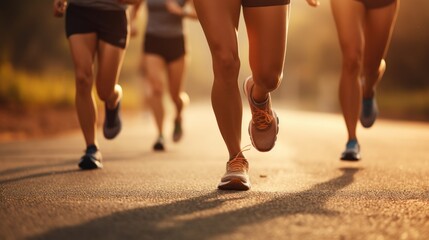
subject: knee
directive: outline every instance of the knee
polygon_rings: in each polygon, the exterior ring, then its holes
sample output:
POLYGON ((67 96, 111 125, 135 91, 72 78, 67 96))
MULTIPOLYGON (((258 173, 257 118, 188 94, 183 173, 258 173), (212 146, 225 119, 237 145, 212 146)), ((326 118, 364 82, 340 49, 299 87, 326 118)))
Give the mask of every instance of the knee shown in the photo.
POLYGON ((145 97, 149 99, 152 98, 157 98, 162 97, 162 96, 164 92, 164 85, 156 81, 145 79, 145 81, 143 85, 144 89, 145 97), (155 82, 157 83, 154 83, 155 82))
POLYGON ((91 70, 77 70, 75 75, 76 85, 76 91, 77 95, 79 95, 90 94, 92 89, 93 79, 93 75, 91 70))
POLYGON ((361 51, 356 50, 354 51, 346 51, 343 55, 343 65, 344 71, 345 71, 352 74, 359 74, 359 73, 361 70, 363 62, 363 55, 361 51))
POLYGON ((230 50, 224 50, 220 48, 218 48, 214 50, 213 49, 212 54, 213 60, 214 74, 218 76, 221 79, 236 79, 239 73, 240 66, 240 62, 239 58, 238 53, 230 50))
POLYGON ((267 70, 269 71, 265 71, 258 73, 254 73, 253 76, 254 81, 257 86, 263 89, 268 92, 274 91, 274 90, 278 88, 283 77, 282 71, 272 70, 267 70))

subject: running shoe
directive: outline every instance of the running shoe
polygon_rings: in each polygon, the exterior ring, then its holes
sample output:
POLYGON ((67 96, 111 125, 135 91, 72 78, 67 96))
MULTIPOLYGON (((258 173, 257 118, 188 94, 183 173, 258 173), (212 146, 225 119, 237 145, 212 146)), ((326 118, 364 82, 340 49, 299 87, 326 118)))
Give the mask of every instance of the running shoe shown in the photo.
POLYGON ((87 147, 87 148, 84 155, 82 156, 78 165, 80 169, 84 170, 88 170, 100 168, 103 168, 102 160, 102 156, 100 152, 96 146, 95 145, 91 145, 87 147))
POLYGON ((174 122, 173 139, 174 142, 179 142, 181 139, 183 135, 183 132, 181 120, 176 119, 174 122))
POLYGON ((346 145, 346 148, 344 152, 342 153, 341 160, 350 161, 357 161, 361 159, 360 152, 360 147, 357 140, 349 140, 346 145))
POLYGON ((378 107, 375 98, 371 98, 365 99, 365 97, 362 101, 362 109, 360 117, 360 121, 363 127, 368 128, 370 128, 374 123, 377 117, 378 113, 378 107))
POLYGON ((156 151, 165 151, 164 142, 164 138, 161 136, 159 136, 153 146, 153 150, 156 151))
POLYGON ((112 139, 114 138, 120 133, 122 125, 121 121, 120 114, 121 101, 119 101, 117 105, 114 109, 109 109, 106 104, 105 107, 105 119, 103 127, 103 133, 106 139, 112 139))
POLYGON ((222 190, 235 190, 244 191, 250 189, 250 182, 248 174, 248 170, 249 166, 247 161, 244 157, 240 156, 236 156, 236 157, 228 161, 226 165, 226 172, 222 178, 220 183, 218 184, 218 188, 222 190))
POLYGON ((258 151, 265 152, 271 150, 274 146, 277 138, 277 134, 279 130, 278 126, 279 120, 275 112, 271 108, 271 97, 269 96, 266 102, 262 104, 255 103, 251 96, 252 88, 253 90, 254 82, 250 76, 244 83, 244 92, 248 99, 252 114, 252 119, 249 124, 248 130, 251 140, 252 144, 258 151))

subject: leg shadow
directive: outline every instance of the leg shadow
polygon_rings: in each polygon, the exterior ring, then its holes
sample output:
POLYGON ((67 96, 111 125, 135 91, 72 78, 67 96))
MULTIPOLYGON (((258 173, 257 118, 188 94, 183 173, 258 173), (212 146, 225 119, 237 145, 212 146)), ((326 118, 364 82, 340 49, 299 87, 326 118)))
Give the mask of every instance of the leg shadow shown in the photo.
POLYGON ((360 169, 354 168, 341 168, 342 174, 338 177, 316 185, 305 191, 294 193, 243 192, 245 193, 216 191, 197 197, 151 207, 138 208, 117 213, 74 226, 55 229, 42 235, 36 236, 30 239, 208 239, 234 232, 238 228, 245 226, 259 223, 280 217, 285 217, 297 214, 305 214, 331 216, 335 216, 341 213, 324 208, 327 201, 339 191, 352 183, 355 175, 360 169), (218 208, 226 204, 236 204, 233 202, 250 196, 255 198, 260 197, 269 198, 269 200, 256 205, 240 208, 239 206, 230 211, 224 211, 220 210, 213 214, 203 214, 202 211, 218 208), (229 194, 239 195, 239 199, 227 199, 229 194))

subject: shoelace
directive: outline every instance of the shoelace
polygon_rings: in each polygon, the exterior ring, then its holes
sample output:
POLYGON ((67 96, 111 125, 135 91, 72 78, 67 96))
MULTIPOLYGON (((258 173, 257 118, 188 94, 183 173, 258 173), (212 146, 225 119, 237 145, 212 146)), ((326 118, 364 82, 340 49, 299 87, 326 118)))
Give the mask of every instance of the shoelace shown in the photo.
POLYGON ((273 119, 273 117, 269 112, 267 109, 263 109, 255 108, 253 114, 252 121, 255 125, 257 129, 262 130, 263 130, 271 126, 271 123, 273 119))
POLYGON ((246 145, 234 158, 228 161, 228 168, 227 166, 228 171, 236 172, 240 172, 243 171, 244 168, 247 168, 248 164, 247 160, 243 156, 239 156, 242 152, 250 150, 250 145, 246 145))

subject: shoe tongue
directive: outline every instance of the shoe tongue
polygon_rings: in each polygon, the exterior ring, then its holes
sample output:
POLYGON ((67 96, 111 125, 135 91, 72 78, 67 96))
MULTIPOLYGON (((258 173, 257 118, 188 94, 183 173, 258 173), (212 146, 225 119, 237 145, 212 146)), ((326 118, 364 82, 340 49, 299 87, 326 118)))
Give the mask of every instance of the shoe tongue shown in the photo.
POLYGON ((358 144, 357 140, 351 140, 347 142, 346 147, 349 148, 353 148, 358 144))

